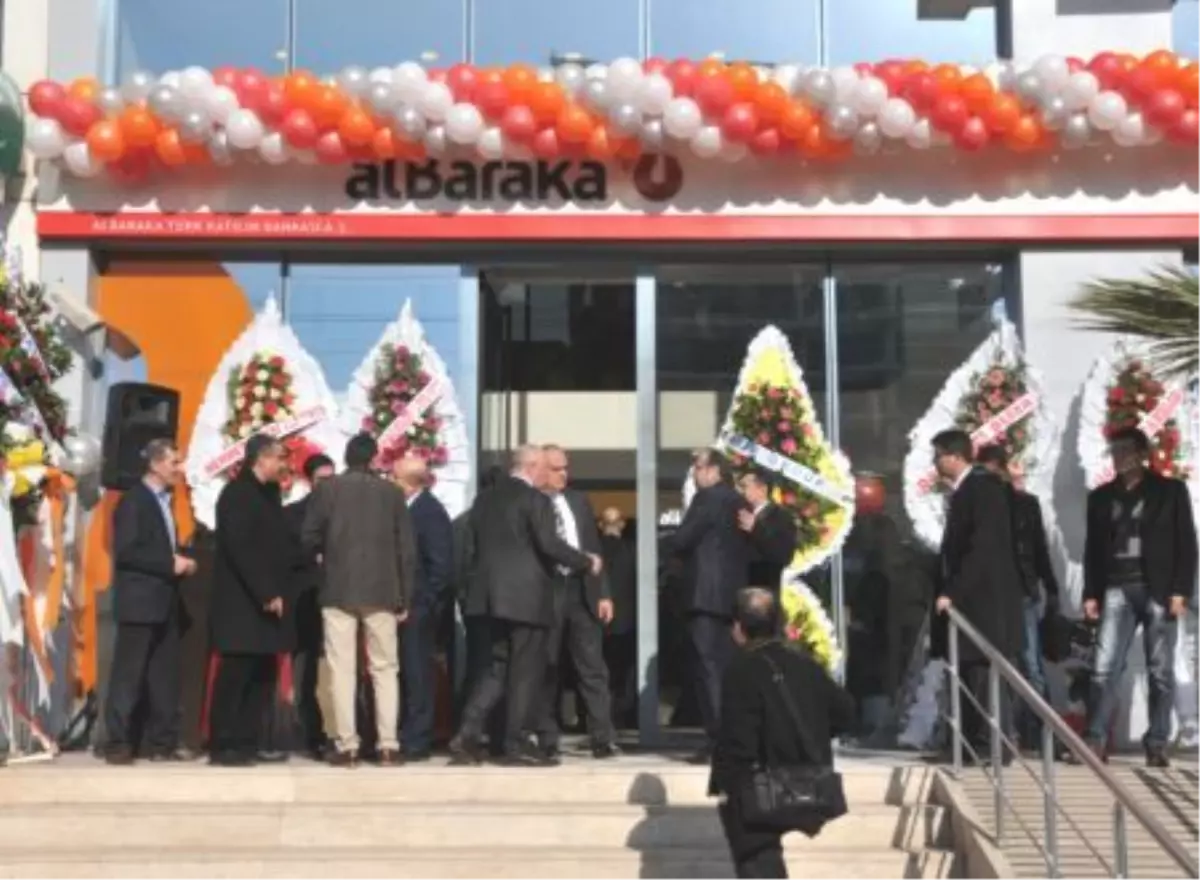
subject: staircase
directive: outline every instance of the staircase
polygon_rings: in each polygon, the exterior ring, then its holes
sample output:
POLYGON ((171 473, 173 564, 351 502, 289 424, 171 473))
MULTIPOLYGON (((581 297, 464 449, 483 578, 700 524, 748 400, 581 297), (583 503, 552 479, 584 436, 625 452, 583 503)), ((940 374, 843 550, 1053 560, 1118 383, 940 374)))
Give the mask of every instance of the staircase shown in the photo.
MULTIPOLYGON (((1087 844, 1059 812, 1057 829, 1061 876, 1068 878, 1113 876, 1113 797, 1088 768, 1058 764, 1055 768, 1056 788, 1064 811, 1086 836, 1087 844)), ((1165 827, 1197 855, 1197 759, 1194 752, 1167 770, 1148 770, 1141 759, 1113 759, 1109 769, 1165 827)), ((1001 849, 1017 877, 1046 877, 1046 865, 1040 849, 1044 839, 1044 807, 1040 785, 1017 762, 1004 770, 1005 791, 1012 805, 1005 810, 1005 837, 1001 849)), ((1167 878, 1187 876, 1156 843, 1138 821, 1127 815, 1130 878, 1167 878)), ((989 834, 994 831, 993 787, 981 769, 963 769, 962 785, 989 834)), ((1030 762, 1030 769, 1041 773, 1040 763, 1030 762)))
MULTIPOLYGON (((728 877, 733 876, 713 801, 704 797, 708 771, 660 757, 627 756, 610 763, 573 758, 551 769, 451 768, 436 763, 398 768, 334 769, 304 761, 247 769, 139 764, 131 768, 111 768, 88 756, 70 755, 51 763, 0 768, 0 877, 346 877, 513 878, 728 877)), ((944 810, 927 802, 931 772, 858 762, 842 762, 851 815, 831 825, 816 839, 788 838, 784 848, 792 878, 954 877, 955 857, 947 848, 950 823, 944 810)))

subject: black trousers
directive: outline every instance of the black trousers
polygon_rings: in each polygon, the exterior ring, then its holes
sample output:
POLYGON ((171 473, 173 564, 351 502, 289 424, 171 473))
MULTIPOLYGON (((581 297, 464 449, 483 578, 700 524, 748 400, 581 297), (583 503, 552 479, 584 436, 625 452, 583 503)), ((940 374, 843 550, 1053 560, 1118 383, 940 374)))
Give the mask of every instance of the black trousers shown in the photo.
MULTIPOLYGON (((988 666, 986 662, 960 662, 960 677, 964 687, 985 712, 981 713, 967 693, 961 695, 963 738, 970 749, 965 751, 965 759, 971 760, 970 750, 975 750, 978 758, 986 761, 990 758, 991 728, 986 715, 991 711, 988 666)), ((1000 679, 1000 716, 1001 730, 1011 739, 1014 733, 1011 697, 1006 683, 1000 679)))
POLYGON ((742 824, 738 814, 727 802, 719 806, 718 812, 730 851, 737 878, 788 878, 780 834, 747 830, 742 824))
POLYGON ((637 635, 635 631, 605 634, 603 650, 609 676, 611 701, 613 709, 614 725, 620 728, 633 728, 637 726, 637 635))
POLYGON ((400 740, 407 752, 424 752, 432 749, 436 706, 434 661, 441 615, 439 609, 417 606, 403 628, 402 635, 403 718, 400 740))
POLYGON ((559 663, 565 647, 575 670, 575 680, 587 717, 587 728, 592 743, 597 746, 611 744, 615 738, 611 710, 608 671, 604 658, 602 626, 588 607, 583 581, 578 577, 565 577, 555 584, 555 621, 547 635, 547 662, 539 721, 535 730, 542 747, 557 748, 561 735, 557 717, 562 671, 559 663))
POLYGON ((695 660, 693 679, 702 722, 711 744, 717 738, 720 714, 720 694, 723 675, 734 648, 730 619, 704 613, 693 613, 687 621, 695 660))
POLYGON ((214 684, 211 707, 209 751, 214 755, 229 755, 252 756, 258 753, 263 720, 270 707, 274 692, 277 660, 274 654, 221 654, 214 684))
POLYGON ((518 751, 523 743, 523 731, 533 726, 534 712, 540 709, 539 700, 544 684, 547 659, 545 646, 547 634, 546 628, 510 621, 491 619, 491 663, 473 690, 464 709, 461 737, 473 741, 481 740, 490 715, 503 698, 505 705, 503 748, 507 751, 518 751))
POLYGON ((172 752, 179 744, 181 716, 180 687, 180 633, 178 616, 173 612, 165 622, 144 624, 119 623, 109 681, 105 718, 108 747, 135 748, 138 744, 137 718, 143 714, 146 719, 144 742, 149 751, 160 753, 172 752), (146 712, 138 713, 144 699, 146 712))

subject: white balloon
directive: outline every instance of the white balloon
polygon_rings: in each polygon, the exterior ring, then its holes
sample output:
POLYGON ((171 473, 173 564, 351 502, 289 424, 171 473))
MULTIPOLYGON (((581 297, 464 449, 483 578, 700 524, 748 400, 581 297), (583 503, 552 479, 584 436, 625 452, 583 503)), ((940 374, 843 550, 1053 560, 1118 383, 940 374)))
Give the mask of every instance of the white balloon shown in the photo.
POLYGON ((65 165, 71 173, 79 177, 93 177, 99 173, 103 164, 93 158, 86 143, 82 141, 77 141, 65 147, 62 156, 65 165))
POLYGON ((890 98, 884 103, 878 114, 878 120, 881 132, 887 137, 897 139, 906 137, 916 122, 916 112, 908 102, 900 98, 890 98))
POLYGON ((489 160, 499 160, 503 158, 505 153, 505 142, 502 131, 497 127, 488 127, 480 134, 476 143, 476 148, 482 157, 489 160))
POLYGON ((673 88, 671 82, 666 77, 659 73, 647 75, 640 83, 635 103, 644 115, 657 116, 662 115, 673 97, 673 88))
POLYGON ((394 68, 392 84, 394 93, 401 102, 414 105, 418 100, 428 80, 426 72, 420 65, 413 62, 405 62, 394 68))
POLYGON ((801 69, 798 65, 792 64, 781 64, 772 71, 771 77, 773 81, 782 87, 790 94, 795 95, 799 86, 801 79, 801 69))
POLYGON ((614 104, 631 102, 635 99, 640 85, 644 77, 641 63, 631 58, 625 57, 613 61, 609 66, 607 79, 609 92, 613 97, 614 104))
POLYGON ((451 141, 463 145, 469 145, 476 142, 484 128, 484 122, 481 112, 471 103, 457 103, 450 108, 445 117, 445 127, 447 136, 451 141))
POLYGON ((182 80, 180 71, 171 70, 162 74, 159 79, 159 84, 168 86, 176 90, 180 89, 182 80))
POLYGON ((1091 102, 1087 110, 1088 119, 1095 128, 1102 130, 1112 130, 1128 115, 1128 107, 1126 101, 1119 93, 1111 91, 1101 91, 1091 102))
POLYGON ((258 116, 251 110, 242 108, 235 111, 230 115, 225 127, 230 144, 236 148, 246 150, 256 149, 260 144, 264 136, 264 127, 258 116))
POLYGON ((1099 93, 1101 85, 1095 75, 1088 71, 1081 70, 1071 74, 1062 92, 1062 96, 1069 110, 1076 111, 1086 108, 1099 93))
POLYGON ((930 123, 928 119, 921 119, 914 124, 905 138, 906 142, 911 148, 920 150, 927 149, 933 144, 933 132, 930 123))
POLYGON ((744 143, 726 141, 722 146, 719 156, 721 160, 731 163, 737 162, 745 158, 748 153, 748 148, 744 143))
POLYGON ((1060 93, 1066 85, 1070 76, 1070 69, 1065 57, 1058 55, 1044 55, 1034 63, 1033 70, 1047 95, 1054 95, 1060 93))
POLYGON ((881 80, 872 76, 860 78, 849 102, 851 107, 863 116, 873 116, 877 114, 888 100, 888 90, 886 84, 881 80))
POLYGON ((588 79, 597 79, 602 80, 607 78, 608 74, 608 66, 602 63, 595 63, 588 66, 585 70, 585 77, 588 79))
POLYGON ((1134 147, 1144 145, 1147 141, 1148 128, 1140 112, 1134 112, 1129 114, 1111 130, 1112 139, 1118 145, 1124 147, 1134 147))
POLYGON ((265 162, 272 165, 279 165, 285 163, 289 157, 288 145, 280 132, 271 132, 263 137, 258 146, 258 152, 265 162))
POLYGON ((196 66, 190 66, 180 73, 179 90, 189 101, 203 104, 209 92, 214 85, 212 75, 206 69, 196 66))
POLYGON ((431 121, 440 122, 444 120, 449 110, 454 104, 452 92, 446 84, 438 82, 428 82, 423 85, 417 101, 417 107, 424 116, 431 121))
POLYGON ((380 82, 391 85, 394 81, 394 73, 391 68, 382 66, 376 68, 371 71, 368 77, 368 81, 372 83, 380 82))
POLYGON ((67 138, 60 124, 55 120, 47 118, 35 118, 30 125, 25 138, 27 147, 36 159, 55 159, 62 154, 67 144, 67 138))
POLYGON ((831 74, 835 87, 836 102, 847 102, 857 89, 860 79, 856 70, 850 66, 840 66, 832 69, 831 74))
POLYGON ((690 141, 690 147, 697 157, 708 159, 716 157, 721 153, 724 143, 720 128, 716 126, 709 125, 702 127, 690 141))
POLYGON ((230 117, 239 107, 237 95, 233 90, 226 86, 216 84, 206 95, 204 101, 204 108, 213 120, 220 124, 224 125, 230 117))
POLYGON ((703 123, 703 116, 698 106, 694 100, 684 97, 679 97, 671 100, 665 109, 663 116, 663 125, 666 131, 670 136, 680 140, 690 140, 699 132, 703 123))

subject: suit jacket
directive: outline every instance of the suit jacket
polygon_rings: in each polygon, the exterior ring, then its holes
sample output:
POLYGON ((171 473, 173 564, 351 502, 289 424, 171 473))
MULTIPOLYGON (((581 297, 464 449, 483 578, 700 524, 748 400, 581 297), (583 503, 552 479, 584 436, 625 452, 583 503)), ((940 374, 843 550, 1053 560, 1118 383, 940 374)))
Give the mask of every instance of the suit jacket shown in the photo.
POLYGON ((698 490, 679 528, 664 540, 664 556, 677 555, 685 559, 685 581, 690 588, 686 609, 691 612, 731 618, 738 591, 747 585, 749 553, 749 542, 737 524, 737 511, 744 508, 744 501, 732 487, 722 483, 698 490))
POLYGON ((445 507, 435 495, 428 491, 423 491, 409 506, 417 547, 416 579, 414 593, 414 607, 434 615, 450 596, 454 571, 454 541, 453 526, 445 507))
POLYGON ((600 539, 606 577, 614 607, 614 616, 608 631, 615 636, 635 631, 637 616, 637 574, 636 551, 633 541, 625 537, 601 535, 600 539))
POLYGON ((1010 486, 1010 502, 1013 512, 1013 532, 1017 550, 1017 562, 1024 592, 1028 598, 1040 598, 1039 584, 1044 587, 1049 596, 1058 597, 1058 584, 1049 555, 1047 539, 1038 497, 1030 493, 1018 490, 1010 486))
POLYGON ((117 623, 163 623, 178 606, 179 579, 174 572, 174 549, 159 501, 149 487, 140 481, 120 497, 113 515, 113 567, 114 615, 117 623))
POLYGON ((554 622, 553 589, 556 565, 562 565, 576 572, 583 572, 591 566, 586 554, 572 548, 558 536, 550 498, 522 480, 508 475, 478 495, 472 507, 468 531, 470 568, 466 614, 471 615, 489 615, 498 619, 534 626, 549 626, 554 622))
MULTIPOLYGON (((1183 482, 1147 471, 1143 479, 1145 505, 1140 525, 1142 568, 1149 593, 1161 603, 1166 604, 1170 596, 1179 595, 1191 600, 1195 597, 1197 572, 1197 541, 1189 491, 1183 482)), ((1087 504, 1087 527, 1084 555, 1084 598, 1103 602, 1113 555, 1113 504, 1117 488, 1114 480, 1089 492, 1087 504)))
MULTIPOLYGON (((602 556, 603 549, 593 509, 585 493, 568 488, 563 493, 574 517, 580 549, 584 552, 602 556)), ((596 616, 599 602, 603 599, 611 599, 612 595, 607 570, 595 576, 590 569, 583 573, 584 593, 587 606, 592 615, 596 616)))
POLYGON ((795 522, 789 513, 777 505, 769 503, 757 516, 752 529, 748 534, 750 546, 750 558, 748 574, 748 585, 761 586, 776 591, 780 589, 782 572, 792 560, 797 545, 797 531, 795 522))
MULTIPOLYGON (((951 496, 940 552, 942 576, 939 593, 950 598, 953 605, 1006 657, 1015 657, 1020 649, 1023 630, 1023 592, 1016 559, 1016 549, 1012 534, 1012 515, 1009 490, 1006 484, 982 468, 972 470, 951 496)), ((966 638, 959 640, 961 660, 976 661, 982 658, 966 638)))

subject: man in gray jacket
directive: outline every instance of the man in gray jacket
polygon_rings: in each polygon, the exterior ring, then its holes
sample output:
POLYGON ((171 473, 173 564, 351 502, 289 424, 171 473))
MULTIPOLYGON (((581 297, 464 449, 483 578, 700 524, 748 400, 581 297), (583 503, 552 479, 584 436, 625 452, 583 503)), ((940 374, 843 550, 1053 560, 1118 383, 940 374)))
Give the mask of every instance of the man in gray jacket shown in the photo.
POLYGON ((329 760, 337 766, 354 766, 359 746, 355 709, 359 622, 365 631, 366 653, 374 689, 379 762, 385 766, 401 762, 397 735, 399 712, 398 624, 406 620, 414 588, 416 565, 416 542, 406 501, 401 489, 369 471, 378 449, 375 440, 363 433, 351 438, 345 452, 346 472, 321 484, 314 492, 303 526, 303 543, 308 551, 323 558, 323 580, 320 590, 326 659, 331 670, 336 746, 329 760))

